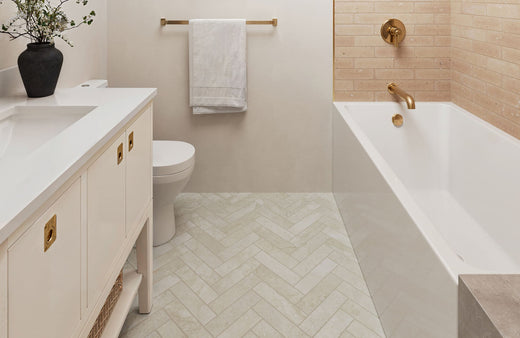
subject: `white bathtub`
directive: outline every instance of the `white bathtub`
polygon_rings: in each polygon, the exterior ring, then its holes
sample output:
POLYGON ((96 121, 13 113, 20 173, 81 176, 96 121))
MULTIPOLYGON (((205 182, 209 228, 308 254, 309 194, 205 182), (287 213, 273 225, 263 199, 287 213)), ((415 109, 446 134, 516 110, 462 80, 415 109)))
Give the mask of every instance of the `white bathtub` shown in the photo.
POLYGON ((333 190, 387 337, 457 337, 457 286, 459 274, 488 273, 520 273, 520 141, 510 136, 451 103, 417 103, 417 110, 407 110, 404 105, 395 103, 348 103, 336 102, 333 111, 333 190), (390 119, 395 112, 404 115, 404 126, 395 128, 390 119))

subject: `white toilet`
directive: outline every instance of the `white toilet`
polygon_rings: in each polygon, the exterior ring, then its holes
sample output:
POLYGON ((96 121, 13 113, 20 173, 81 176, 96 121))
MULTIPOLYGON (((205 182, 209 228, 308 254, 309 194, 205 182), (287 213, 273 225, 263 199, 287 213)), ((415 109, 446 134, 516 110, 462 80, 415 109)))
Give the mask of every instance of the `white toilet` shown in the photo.
POLYGON ((195 149, 191 144, 178 141, 153 141, 153 211, 154 215, 153 224, 153 246, 159 246, 171 240, 175 233, 175 225, 174 202, 176 197, 183 189, 188 182, 193 171, 195 160, 195 149))

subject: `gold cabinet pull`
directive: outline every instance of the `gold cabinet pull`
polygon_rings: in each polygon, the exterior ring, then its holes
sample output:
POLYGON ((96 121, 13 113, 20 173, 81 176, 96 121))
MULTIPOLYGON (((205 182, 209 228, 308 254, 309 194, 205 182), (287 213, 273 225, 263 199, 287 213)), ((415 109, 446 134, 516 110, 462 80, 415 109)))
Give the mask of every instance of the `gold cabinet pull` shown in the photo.
POLYGON ((134 144, 134 132, 131 132, 128 137, 128 148, 130 152, 133 148, 134 144))
POLYGON ((44 252, 46 252, 52 245, 55 241, 57 237, 57 216, 56 214, 52 216, 52 217, 46 224, 44 230, 44 252))
POLYGON ((123 158, 123 143, 122 143, 118 146, 117 151, 117 163, 118 165, 122 162, 123 158))

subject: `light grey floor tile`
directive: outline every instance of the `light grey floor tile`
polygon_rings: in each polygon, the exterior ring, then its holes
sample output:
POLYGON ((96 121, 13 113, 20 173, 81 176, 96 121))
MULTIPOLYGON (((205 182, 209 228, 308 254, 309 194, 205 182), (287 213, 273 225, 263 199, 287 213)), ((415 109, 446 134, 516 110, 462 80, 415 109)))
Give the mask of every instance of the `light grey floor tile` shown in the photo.
MULTIPOLYGON (((123 327, 120 337, 246 337, 385 337, 333 197, 331 193, 187 193, 179 196, 176 202, 176 215, 177 233, 172 241, 154 249, 154 305, 150 315, 139 315, 135 301, 123 327)), ((135 269, 135 251, 132 252, 124 269, 135 269)))

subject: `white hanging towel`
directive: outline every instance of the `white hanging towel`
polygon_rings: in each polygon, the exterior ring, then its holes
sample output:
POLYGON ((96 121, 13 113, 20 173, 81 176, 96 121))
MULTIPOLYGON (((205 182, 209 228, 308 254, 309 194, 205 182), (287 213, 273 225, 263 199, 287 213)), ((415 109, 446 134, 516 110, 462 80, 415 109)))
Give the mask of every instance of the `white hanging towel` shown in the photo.
POLYGON ((189 21, 189 65, 190 87, 190 104, 194 114, 229 113, 243 112, 247 109, 246 21, 242 19, 230 19, 214 20, 197 19, 189 21))

